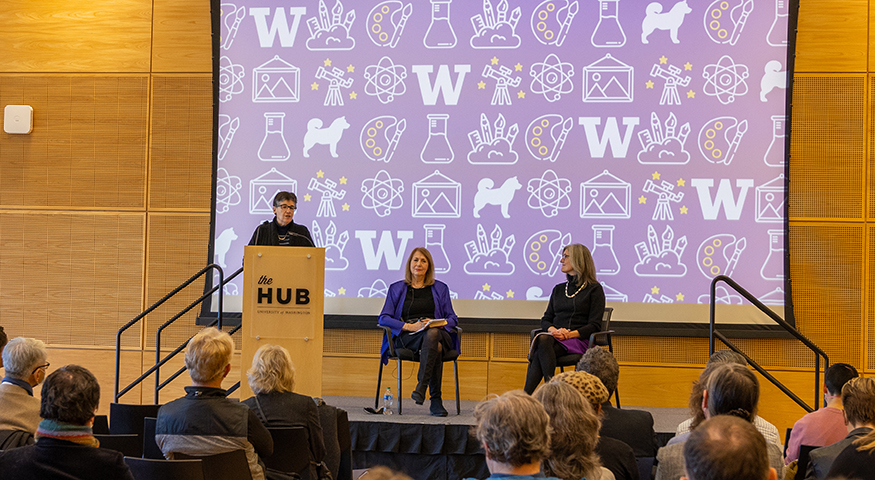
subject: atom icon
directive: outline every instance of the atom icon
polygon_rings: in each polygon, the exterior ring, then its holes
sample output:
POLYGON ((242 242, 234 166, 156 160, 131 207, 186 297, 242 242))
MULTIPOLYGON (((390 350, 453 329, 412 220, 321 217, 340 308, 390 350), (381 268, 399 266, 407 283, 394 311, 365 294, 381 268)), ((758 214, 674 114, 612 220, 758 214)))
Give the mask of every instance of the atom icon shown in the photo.
POLYGON ((222 56, 220 60, 220 101, 224 103, 232 99, 233 94, 242 93, 244 89, 243 78, 245 74, 244 66, 237 64, 233 64, 230 58, 226 56, 222 56))
POLYGON ((224 168, 217 168, 217 174, 216 195, 217 213, 226 213, 231 207, 239 204, 241 200, 240 189, 242 185, 240 177, 230 175, 228 171, 224 168))
POLYGON ((569 194, 572 190, 571 183, 568 179, 559 178, 553 170, 547 169, 540 178, 536 178, 529 180, 527 190, 530 194, 528 201, 529 208, 538 209, 548 218, 556 216, 559 210, 570 208, 571 202, 569 194))
POLYGON ((402 65, 395 65, 393 61, 388 56, 384 56, 380 60, 377 65, 371 65, 365 68, 364 77, 367 81, 365 89, 366 94, 377 97, 381 103, 386 104, 392 102, 396 95, 402 95, 406 92, 406 87, 403 81, 407 76, 406 68, 402 65))
POLYGON ((748 89, 745 79, 749 76, 748 67, 740 64, 735 64, 732 57, 725 55, 720 58, 716 64, 708 64, 703 70, 703 76, 706 80, 704 88, 704 94, 711 96, 716 96, 721 103, 725 105, 734 102, 736 96, 741 96, 746 94, 748 89))
POLYGON ((363 180, 361 190, 364 194, 362 201, 362 206, 369 209, 373 209, 379 217, 384 217, 390 214, 392 209, 400 208, 403 204, 403 199, 401 195, 404 190, 402 179, 392 179, 385 170, 380 170, 374 178, 363 180))
POLYGON ((543 94, 546 100, 550 102, 554 102, 561 99, 562 94, 570 93, 573 89, 573 82, 574 68, 571 63, 562 63, 556 54, 551 53, 545 58, 544 62, 533 64, 530 69, 530 74, 533 78, 530 88, 533 93, 539 94, 543 94))

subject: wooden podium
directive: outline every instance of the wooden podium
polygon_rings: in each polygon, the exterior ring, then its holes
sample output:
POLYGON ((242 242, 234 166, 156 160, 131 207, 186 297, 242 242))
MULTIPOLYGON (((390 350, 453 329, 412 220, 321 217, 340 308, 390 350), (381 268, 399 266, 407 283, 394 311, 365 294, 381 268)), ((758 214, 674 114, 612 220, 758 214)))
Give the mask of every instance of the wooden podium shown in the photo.
POLYGON ((264 344, 279 344, 289 350, 296 370, 295 392, 310 396, 322 396, 322 374, 325 248, 262 246, 245 246, 244 267, 241 376, 240 398, 245 399, 252 395, 246 376, 256 350, 264 344))

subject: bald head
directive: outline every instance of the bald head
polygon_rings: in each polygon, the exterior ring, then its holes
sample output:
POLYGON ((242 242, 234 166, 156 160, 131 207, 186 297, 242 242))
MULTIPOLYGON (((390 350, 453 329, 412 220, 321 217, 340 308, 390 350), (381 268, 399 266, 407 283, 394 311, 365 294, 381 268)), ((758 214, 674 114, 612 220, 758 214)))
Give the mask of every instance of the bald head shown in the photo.
POLYGON ((703 422, 693 431, 684 445, 684 458, 688 480, 769 480, 777 476, 776 471, 770 468, 767 445, 763 437, 750 422, 728 415, 718 415, 703 422))

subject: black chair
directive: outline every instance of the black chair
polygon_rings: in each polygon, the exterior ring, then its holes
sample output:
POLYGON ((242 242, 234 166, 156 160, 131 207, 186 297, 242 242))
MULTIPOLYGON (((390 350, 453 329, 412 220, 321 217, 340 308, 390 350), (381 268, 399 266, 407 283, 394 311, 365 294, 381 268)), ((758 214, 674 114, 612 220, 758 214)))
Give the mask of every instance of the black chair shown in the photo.
POLYGON ((655 457, 635 457, 635 458, 639 473, 639 480, 652 480, 654 475, 653 469, 655 462, 655 457))
MULTIPOLYGON (((418 363, 420 359, 419 351, 415 351, 401 348, 396 348, 394 342, 395 337, 389 327, 377 325, 383 330, 388 342, 388 359, 397 361, 397 387, 398 415, 402 414, 402 360, 417 362, 418 363)), ((454 349, 443 352, 442 362, 452 361, 454 366, 455 386, 455 393, 457 416, 461 413, 460 404, 459 387, 458 366, 457 362, 460 352, 454 349)), ((379 365, 377 388, 375 399, 375 409, 379 408, 381 382, 382 378, 383 364, 381 359, 379 365)), ((462 329, 454 326, 453 330, 457 335, 461 343, 462 329)))
POLYGON ((143 419, 147 417, 157 417, 158 411, 161 405, 141 405, 110 403, 110 434, 143 434, 143 419))
MULTIPOLYGON (((610 329, 610 322, 613 310, 613 307, 605 307, 602 322, 602 330, 594 333, 590 335, 589 342, 590 346, 596 345, 602 347, 607 347, 609 351, 613 354, 611 334, 616 333, 610 329)), ((564 372, 564 367, 574 367, 581 360, 582 354, 568 354, 557 358, 557 365, 560 369, 560 372, 564 372)), ((539 328, 531 331, 530 337, 530 341, 534 340, 536 335, 544 331, 539 328)), ((618 388, 615 391, 616 408, 621 408, 620 404, 618 388)))
POLYGON ((95 434, 94 436, 100 443, 99 448, 114 450, 122 453, 123 455, 133 457, 142 457, 142 436, 137 434, 107 435, 95 434))
POLYGON ((130 457, 125 456, 124 460, 130 469, 135 480, 204 480, 202 461, 198 459, 184 460, 167 460, 149 459, 130 457))
POLYGON ((105 415, 96 415, 92 427, 92 434, 110 434, 108 422, 108 417, 105 415))
POLYGON ((142 457, 148 459, 164 459, 163 453, 157 445, 155 438, 156 423, 157 419, 155 418, 148 417, 144 419, 144 425, 143 444, 142 457))
POLYGON ((174 459, 198 459, 202 461, 203 473, 203 478, 211 480, 252 480, 251 473, 246 455, 243 450, 234 450, 227 452, 218 454, 203 456, 192 456, 174 452, 174 459))
POLYGON ((788 427, 786 430, 783 448, 783 457, 786 458, 787 454, 787 450, 792 431, 792 427, 788 427))
POLYGON ((335 480, 352 480, 351 439, 351 433, 348 414, 345 410, 337 409, 337 427, 338 441, 340 448, 340 463, 338 472, 334 477, 335 480))
MULTIPOLYGON (((295 473, 304 478, 305 473, 309 468, 312 461, 309 444, 309 436, 307 428, 299 427, 268 428, 274 443, 273 455, 261 458, 267 468, 285 473, 295 473)), ((310 480, 318 480, 309 475, 310 480)))
POLYGON ((816 446, 804 445, 800 445, 799 456, 797 462, 797 472, 794 480, 804 480, 810 461, 810 452, 815 449, 820 447, 816 446))
POLYGON ((33 433, 20 430, 0 430, 0 451, 12 449, 34 444, 35 442, 33 433))

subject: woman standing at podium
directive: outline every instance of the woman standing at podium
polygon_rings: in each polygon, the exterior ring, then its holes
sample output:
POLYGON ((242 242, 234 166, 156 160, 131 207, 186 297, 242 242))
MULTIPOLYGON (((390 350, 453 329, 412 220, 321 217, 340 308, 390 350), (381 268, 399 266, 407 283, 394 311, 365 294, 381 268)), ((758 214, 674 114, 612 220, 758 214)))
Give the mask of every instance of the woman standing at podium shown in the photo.
MULTIPOLYGON (((394 283, 389 287, 385 303, 379 318, 379 324, 390 328, 394 336, 395 348, 402 348, 420 352, 420 363, 418 373, 418 384, 410 397, 419 405, 423 404, 427 388, 430 396, 430 413, 435 416, 447 416, 447 411, 442 405, 441 388, 444 351, 459 350, 459 339, 453 331, 458 321, 453 309, 447 285, 434 279, 434 267, 432 257, 428 250, 422 247, 412 249, 406 265, 405 279, 394 283), (428 323, 433 320, 446 320, 434 322, 428 323)), ((388 364, 388 340, 385 334, 381 351, 381 362, 388 364)))
POLYGON ((264 222, 256 228, 248 245, 281 246, 305 246, 310 247, 314 246, 308 227, 292 222, 297 208, 297 198, 295 194, 287 191, 280 191, 274 196, 272 208, 275 215, 273 220, 264 222))
POLYGON ((551 294, 547 308, 541 320, 541 330, 550 334, 540 334, 532 341, 524 390, 531 395, 542 379, 549 381, 555 373, 557 358, 567 354, 584 354, 588 347, 588 339, 591 334, 600 331, 605 307, 605 298, 604 291, 596 278, 593 258, 588 248, 580 244, 572 244, 565 247, 560 260, 561 272, 566 274, 567 281, 556 285, 551 294))

